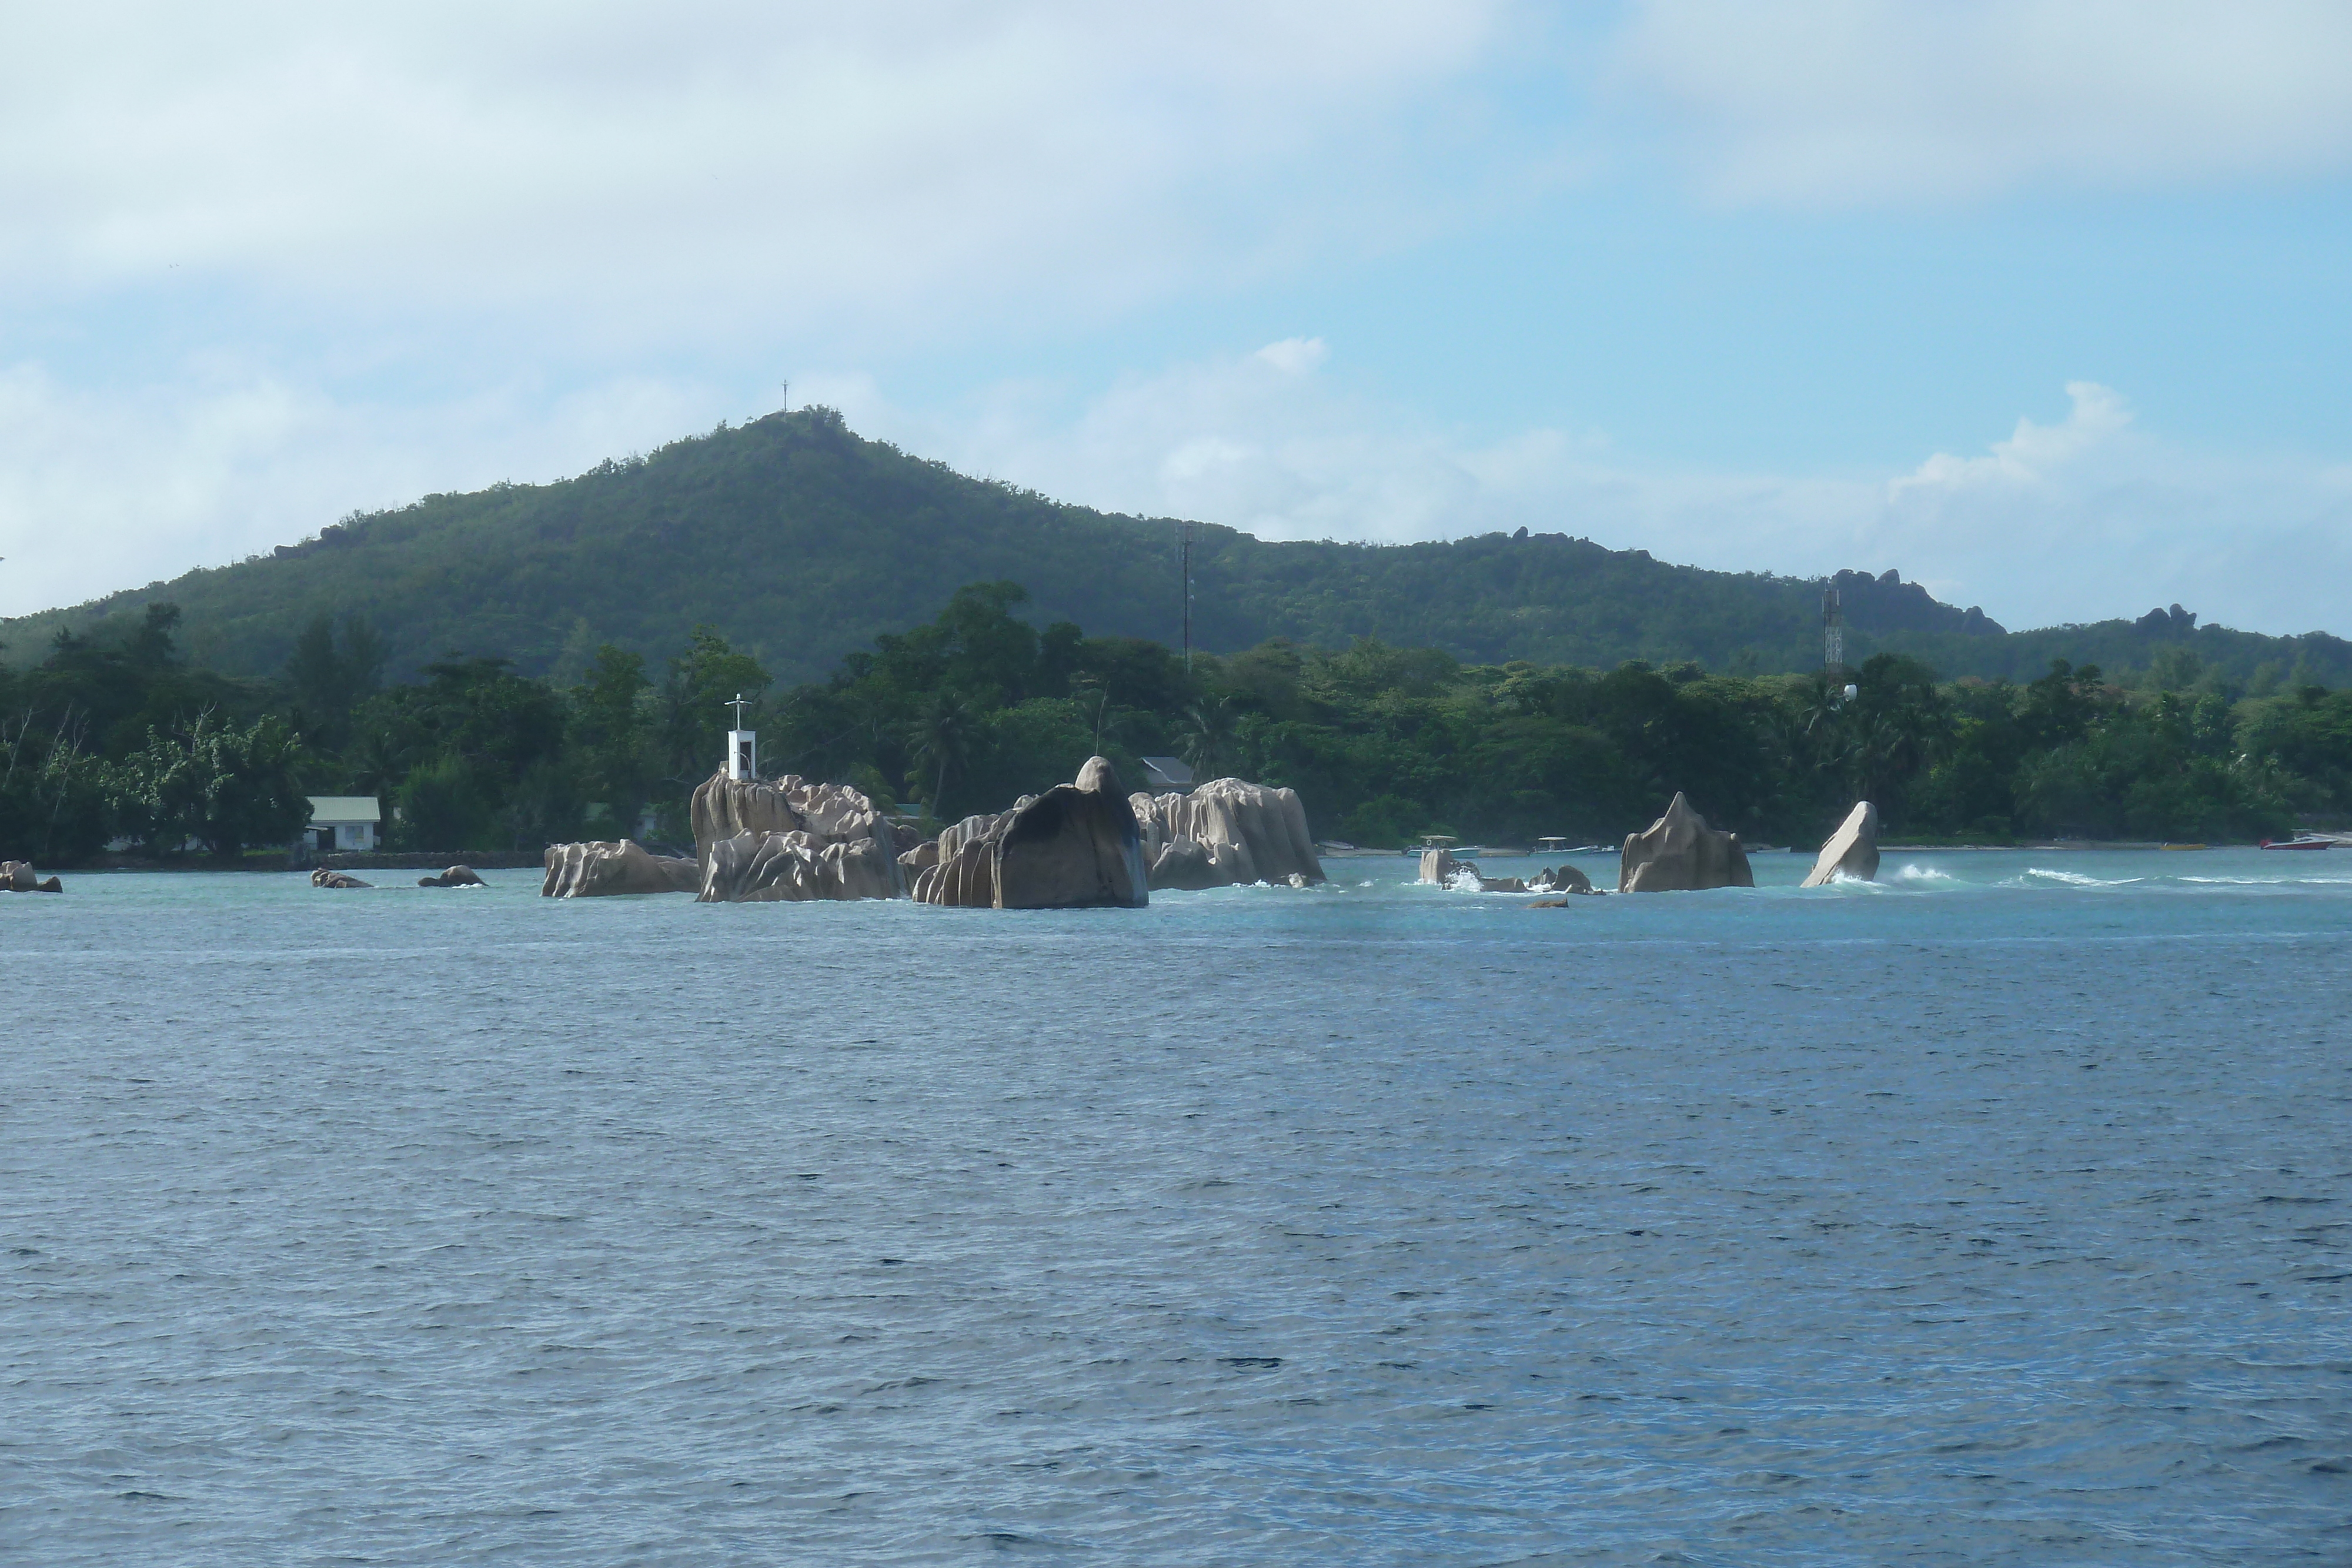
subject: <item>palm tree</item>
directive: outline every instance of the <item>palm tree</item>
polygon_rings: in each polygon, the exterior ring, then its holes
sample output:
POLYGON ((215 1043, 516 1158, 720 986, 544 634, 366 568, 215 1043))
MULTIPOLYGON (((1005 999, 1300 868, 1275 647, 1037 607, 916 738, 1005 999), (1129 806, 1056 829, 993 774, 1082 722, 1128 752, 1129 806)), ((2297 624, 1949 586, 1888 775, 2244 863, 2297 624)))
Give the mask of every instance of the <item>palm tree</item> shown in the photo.
POLYGON ((1230 697, 1217 697, 1194 703, 1186 709, 1181 744, 1184 758, 1194 767, 1196 778, 1206 779, 1213 776, 1217 758, 1230 748, 1235 733, 1230 697))
POLYGON ((945 691, 932 695, 908 732, 908 737, 915 761, 929 766, 934 773, 934 785, 929 807, 932 817, 944 821, 940 809, 945 781, 950 772, 960 770, 969 758, 979 717, 969 703, 945 691))
POLYGON ((387 730, 378 728, 362 735, 345 756, 348 782, 362 794, 383 799, 394 793, 410 770, 412 760, 387 730))

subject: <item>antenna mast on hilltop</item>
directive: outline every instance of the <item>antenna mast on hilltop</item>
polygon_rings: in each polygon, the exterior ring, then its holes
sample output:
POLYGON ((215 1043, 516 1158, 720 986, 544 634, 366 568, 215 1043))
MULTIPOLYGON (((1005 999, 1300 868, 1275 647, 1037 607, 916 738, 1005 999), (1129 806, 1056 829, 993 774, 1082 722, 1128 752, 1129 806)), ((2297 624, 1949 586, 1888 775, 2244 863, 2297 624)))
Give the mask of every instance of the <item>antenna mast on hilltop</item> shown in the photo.
POLYGON ((1182 585, 1182 640, 1185 669, 1188 674, 1192 672, 1192 616, 1193 600, 1192 560, 1195 525, 1190 521, 1180 523, 1181 545, 1180 551, 1182 585))
POLYGON ((1832 585, 1824 588, 1822 601, 1822 619, 1825 668, 1833 674, 1844 665, 1843 617, 1839 591, 1832 585))

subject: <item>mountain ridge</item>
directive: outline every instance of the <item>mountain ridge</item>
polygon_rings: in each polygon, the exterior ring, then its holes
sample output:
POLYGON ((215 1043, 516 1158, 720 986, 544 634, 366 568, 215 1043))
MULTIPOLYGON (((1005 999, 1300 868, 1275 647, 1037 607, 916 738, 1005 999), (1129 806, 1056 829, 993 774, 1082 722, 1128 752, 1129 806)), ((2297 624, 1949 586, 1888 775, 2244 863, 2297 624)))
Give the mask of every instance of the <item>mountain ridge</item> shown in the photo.
MULTIPOLYGON (((452 653, 505 657, 525 674, 570 674, 606 641, 659 656, 683 646, 696 625, 712 626, 786 681, 815 678, 876 636, 927 619, 965 581, 1013 580, 1028 588, 1035 621, 1073 620, 1092 633, 1180 642, 1179 521, 1104 513, 956 471, 853 433, 834 410, 810 408, 727 426, 545 485, 502 484, 349 517, 264 556, 1 622, 9 661, 37 659, 59 629, 101 637, 127 632, 153 601, 180 604, 190 657, 232 674, 274 674, 315 615, 365 616, 381 637, 395 676, 452 653)), ((1819 666, 1821 588, 1840 588, 1852 663, 1881 651, 1912 653, 1949 677, 2031 678, 2056 657, 2130 669, 2179 648, 2239 680, 2352 682, 2352 644, 2323 632, 2285 639, 2202 625, 2177 605, 2139 618, 2011 632, 1972 608, 1948 606, 1893 571, 1809 579, 1675 565, 1562 533, 1517 532, 1401 545, 1264 540, 1222 525, 1194 524, 1195 646, 1228 653, 1273 638, 1339 647, 1359 637, 1444 648, 1466 661, 1614 665, 1630 658, 1757 673, 1819 666)))

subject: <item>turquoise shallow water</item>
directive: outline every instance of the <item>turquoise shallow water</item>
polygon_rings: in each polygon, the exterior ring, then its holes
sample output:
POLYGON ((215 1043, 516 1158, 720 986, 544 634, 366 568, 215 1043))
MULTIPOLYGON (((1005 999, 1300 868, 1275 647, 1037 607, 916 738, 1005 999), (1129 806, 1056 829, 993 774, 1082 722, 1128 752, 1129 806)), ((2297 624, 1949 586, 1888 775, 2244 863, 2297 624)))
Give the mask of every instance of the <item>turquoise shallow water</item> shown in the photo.
POLYGON ((46 1563, 731 1563, 873 1562, 2222 1564, 2352 1559, 2352 1167, 2345 1010, 2352 854, 1890 854, 1879 885, 1798 892, 1805 857, 1759 857, 1760 889, 1524 907, 1528 899, 1412 887, 1402 858, 1334 860, 1334 887, 1163 895, 1147 911, 1016 915, 870 904, 697 906, 682 899, 541 902, 535 873, 493 873, 488 891, 315 892, 299 876, 81 875, 62 898, 0 898, 12 1019, 0 1092, 0 1557, 46 1563))

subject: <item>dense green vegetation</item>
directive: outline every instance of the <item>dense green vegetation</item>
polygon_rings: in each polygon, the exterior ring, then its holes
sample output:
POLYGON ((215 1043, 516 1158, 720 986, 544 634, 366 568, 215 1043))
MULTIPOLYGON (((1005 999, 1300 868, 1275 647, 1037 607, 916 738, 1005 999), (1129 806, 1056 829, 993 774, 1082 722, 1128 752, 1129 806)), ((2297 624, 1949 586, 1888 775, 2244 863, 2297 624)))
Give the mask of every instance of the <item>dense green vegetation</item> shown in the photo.
MULTIPOLYGON (((821 679, 842 657, 932 613, 961 583, 1009 579, 1026 585, 1036 622, 1071 621, 1101 634, 1178 643, 1181 604, 1174 521, 1106 515, 954 473, 851 433, 831 411, 813 408, 720 430, 558 483, 429 497, 400 509, 352 517, 269 555, 0 626, 0 637, 21 665, 37 663, 60 628, 100 640, 131 636, 152 602, 177 603, 190 656, 210 668, 249 677, 276 676, 320 616, 365 618, 385 673, 405 681, 454 658, 501 658, 515 674, 577 685, 604 643, 636 650, 658 663, 688 653, 695 627, 706 627, 787 682, 821 679)), ((1820 662, 1820 582, 1701 570, 1553 532, 1402 546, 1263 541, 1227 528, 1202 527, 1195 555, 1198 646, 1232 654, 1274 639, 1336 650, 1370 637, 1393 647, 1436 647, 1468 664, 1536 663, 1610 669, 1631 658, 1749 674, 1807 670, 1820 662)), ((2352 645, 2326 634, 2275 639, 2197 624, 2186 612, 2013 634, 1886 574, 1841 573, 1852 658, 1902 652, 1951 676, 2032 680, 2060 657, 2129 678, 2181 652, 2254 693, 2352 683, 2352 645)))
POLYGON ((2255 691, 2179 643, 2129 682, 2059 659, 2029 681, 1945 680, 1912 656, 1881 652, 1853 673, 1853 698, 1826 675, 1712 674, 1696 664, 1465 664, 1450 652, 1360 639, 1340 651, 1278 640, 1186 663, 1164 643, 1028 620, 1023 588, 995 580, 958 589, 935 618, 845 657, 826 678, 780 687, 760 659, 707 626, 659 663, 614 643, 592 649, 571 681, 529 676, 497 656, 450 656, 387 685, 385 642, 363 618, 313 618, 274 677, 239 679, 190 666, 177 648, 178 611, 160 603, 112 639, 61 633, 30 669, 0 676, 0 855, 61 866, 89 862, 110 839, 159 859, 226 859, 289 841, 303 820, 302 793, 374 795, 399 809, 391 847, 457 852, 635 833, 649 813, 656 840, 684 841, 687 796, 718 764, 730 697, 746 697, 768 768, 850 782, 886 803, 950 820, 1069 779, 1090 753, 1108 754, 1136 783, 1142 755, 1185 756, 1203 776, 1235 774, 1298 789, 1318 835, 1385 848, 1435 831, 1496 843, 1554 834, 1606 841, 1649 822, 1675 790, 1753 841, 1816 843, 1857 797, 1879 802, 1891 835, 1991 841, 2056 836, 2228 841, 2352 819, 2352 690, 2255 691))

